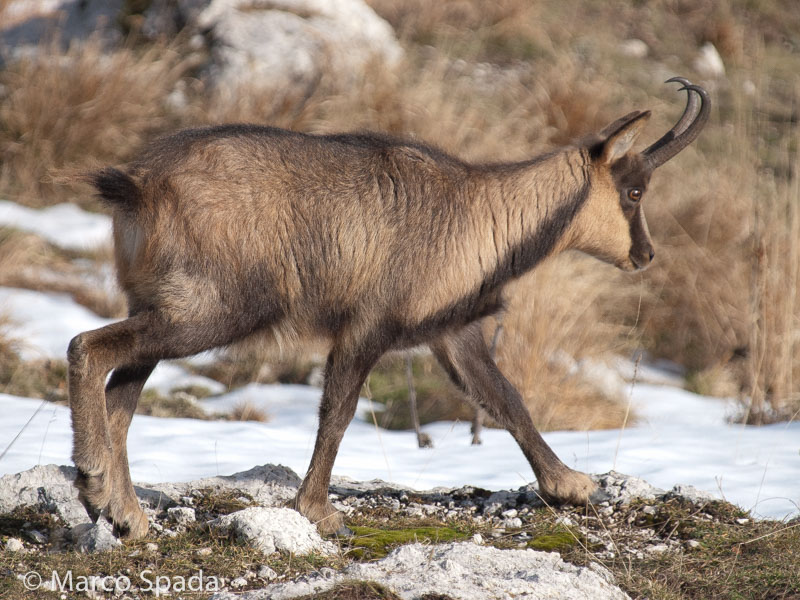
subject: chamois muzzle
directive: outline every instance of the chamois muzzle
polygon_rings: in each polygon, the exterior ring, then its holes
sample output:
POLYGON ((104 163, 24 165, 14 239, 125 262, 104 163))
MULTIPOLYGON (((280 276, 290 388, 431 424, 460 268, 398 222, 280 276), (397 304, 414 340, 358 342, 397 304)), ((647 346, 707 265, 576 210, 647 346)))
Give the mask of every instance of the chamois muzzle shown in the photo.
POLYGON ((665 83, 675 82, 683 84, 679 91, 686 90, 688 95, 687 105, 679 121, 665 135, 644 151, 645 161, 651 171, 668 161, 696 139, 708 120, 710 113, 710 99, 708 93, 701 87, 691 83, 688 79, 681 77, 673 77, 665 83))

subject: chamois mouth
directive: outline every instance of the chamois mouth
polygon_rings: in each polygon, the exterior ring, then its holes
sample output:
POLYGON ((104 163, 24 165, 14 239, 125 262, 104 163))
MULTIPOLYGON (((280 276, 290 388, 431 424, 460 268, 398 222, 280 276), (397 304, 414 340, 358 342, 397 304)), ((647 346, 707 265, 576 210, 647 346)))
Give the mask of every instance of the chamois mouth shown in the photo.
POLYGON ((631 253, 628 258, 630 264, 629 268, 625 269, 631 271, 642 271, 649 267, 652 261, 653 260, 647 260, 645 259, 640 261, 631 253))

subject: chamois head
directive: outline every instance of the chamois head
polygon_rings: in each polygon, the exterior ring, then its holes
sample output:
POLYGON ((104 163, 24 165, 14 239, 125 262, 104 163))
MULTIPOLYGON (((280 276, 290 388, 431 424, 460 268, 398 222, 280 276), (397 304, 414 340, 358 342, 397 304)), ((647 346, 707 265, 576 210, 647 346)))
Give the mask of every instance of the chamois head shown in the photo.
POLYGON ((680 77, 674 77, 667 81, 681 83, 688 94, 688 101, 682 117, 673 128, 643 152, 631 152, 632 147, 650 117, 650 111, 636 111, 616 120, 605 128, 585 147, 588 151, 591 184, 585 206, 576 219, 576 239, 572 246, 622 269, 631 271, 646 268, 651 262, 655 253, 642 208, 642 203, 652 172, 696 139, 709 117, 710 103, 707 91, 680 77))

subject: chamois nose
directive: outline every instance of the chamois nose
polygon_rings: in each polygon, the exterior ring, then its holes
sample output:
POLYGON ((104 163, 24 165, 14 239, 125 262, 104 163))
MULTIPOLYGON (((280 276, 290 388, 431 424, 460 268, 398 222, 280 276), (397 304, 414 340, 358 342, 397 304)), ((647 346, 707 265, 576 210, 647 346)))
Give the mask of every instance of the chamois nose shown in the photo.
POLYGON ((654 258, 655 254, 655 252, 653 248, 650 248, 649 253, 649 258, 651 263, 654 258))

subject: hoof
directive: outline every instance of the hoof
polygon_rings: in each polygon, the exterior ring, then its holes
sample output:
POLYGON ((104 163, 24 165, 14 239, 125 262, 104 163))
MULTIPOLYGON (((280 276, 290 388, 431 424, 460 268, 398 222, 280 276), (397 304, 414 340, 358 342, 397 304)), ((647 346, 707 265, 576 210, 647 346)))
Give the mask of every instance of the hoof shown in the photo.
POLYGON ((135 510, 131 510, 122 514, 115 514, 114 511, 110 511, 110 519, 114 527, 114 533, 119 537, 127 539, 138 539, 146 536, 149 529, 149 520, 143 510, 137 506, 135 510))
POLYGON ((327 500, 315 503, 306 501, 299 493, 293 504, 293 507, 315 525, 321 535, 339 535, 339 532, 347 529, 344 524, 344 516, 327 500))
POLYGON ((555 477, 540 480, 540 494, 544 500, 557 504, 569 504, 579 506, 589 503, 592 496, 597 491, 597 485, 588 475, 566 468, 555 477))
POLYGON ((142 514, 120 523, 113 521, 114 527, 114 534, 121 538, 133 540, 134 539, 139 539, 146 536, 149 530, 149 522, 146 515, 142 514))

